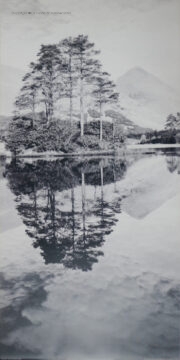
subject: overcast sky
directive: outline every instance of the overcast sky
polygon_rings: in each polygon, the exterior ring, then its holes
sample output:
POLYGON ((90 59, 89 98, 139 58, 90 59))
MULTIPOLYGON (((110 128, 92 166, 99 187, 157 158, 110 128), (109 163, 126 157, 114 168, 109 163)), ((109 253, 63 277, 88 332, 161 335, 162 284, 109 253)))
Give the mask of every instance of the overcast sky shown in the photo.
POLYGON ((7 0, 0 0, 1 12, 1 63, 10 66, 19 68, 26 71, 29 63, 34 60, 41 44, 57 42, 67 36, 74 36, 82 33, 89 35, 90 41, 95 42, 96 48, 101 50, 100 57, 104 66, 104 70, 112 74, 114 80, 133 67, 139 66, 157 76, 162 80, 176 89, 180 92, 180 72, 179 68, 180 60, 180 0, 7 0), (46 14, 24 15, 11 14, 20 11, 49 12, 71 12, 71 14, 60 14, 50 15, 46 14))

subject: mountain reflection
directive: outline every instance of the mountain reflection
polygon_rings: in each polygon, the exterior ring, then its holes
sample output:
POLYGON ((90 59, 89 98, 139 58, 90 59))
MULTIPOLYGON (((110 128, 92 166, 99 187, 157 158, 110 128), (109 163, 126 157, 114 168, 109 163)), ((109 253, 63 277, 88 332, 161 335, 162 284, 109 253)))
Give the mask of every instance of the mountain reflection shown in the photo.
POLYGON ((28 236, 32 238, 34 248, 41 248, 41 254, 44 259, 45 264, 56 263, 62 263, 66 268, 79 269, 86 271, 91 270, 94 263, 97 263, 99 256, 103 256, 102 246, 105 240, 105 236, 111 233, 116 222, 116 214, 121 212, 121 198, 119 197, 111 201, 104 200, 104 185, 114 183, 122 178, 126 172, 127 164, 125 160, 100 159, 94 160, 88 161, 80 161, 58 160, 50 162, 41 160, 31 163, 16 162, 12 160, 11 164, 7 165, 5 174, 8 179, 10 188, 16 197, 17 209, 25 225, 28 236))
POLYGON ((177 171, 178 174, 180 174, 180 152, 179 155, 176 151, 175 153, 171 152, 172 153, 166 154, 166 159, 167 169, 170 171, 168 172, 174 173, 172 172, 177 171))

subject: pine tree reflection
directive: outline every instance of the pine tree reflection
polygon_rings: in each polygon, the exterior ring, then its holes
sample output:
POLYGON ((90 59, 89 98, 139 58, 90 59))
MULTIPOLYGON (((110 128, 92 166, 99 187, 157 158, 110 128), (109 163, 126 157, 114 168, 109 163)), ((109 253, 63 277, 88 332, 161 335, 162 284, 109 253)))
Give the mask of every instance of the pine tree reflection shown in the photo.
POLYGON ((106 237, 111 232, 116 221, 116 213, 120 213, 120 205, 121 199, 117 197, 111 201, 104 200, 104 186, 120 179, 124 174, 126 170, 126 164, 124 161, 98 160, 80 162, 62 161, 58 160, 53 162, 37 161, 32 164, 27 164, 13 162, 6 166, 6 175, 9 181, 9 186, 12 191, 16 195, 17 209, 26 227, 26 232, 33 240, 33 247, 42 249, 40 250, 46 264, 53 263, 61 263, 66 267, 76 269, 80 269, 84 271, 91 270, 94 263, 98 262, 98 258, 104 254, 101 249, 106 237), (98 195, 94 196, 89 191, 89 186, 93 187, 95 192, 99 188, 98 195), (85 197, 87 192, 88 198, 85 197))

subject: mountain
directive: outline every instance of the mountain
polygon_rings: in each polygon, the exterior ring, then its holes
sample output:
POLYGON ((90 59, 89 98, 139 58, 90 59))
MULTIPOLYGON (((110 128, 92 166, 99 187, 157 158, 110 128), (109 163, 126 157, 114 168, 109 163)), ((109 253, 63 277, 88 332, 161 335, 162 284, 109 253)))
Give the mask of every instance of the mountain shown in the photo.
POLYGON ((164 127, 165 121, 167 117, 170 113, 177 113, 180 109, 180 100, 175 90, 170 87, 153 75, 144 70, 137 67, 130 70, 122 76, 117 80, 117 89, 120 94, 120 98, 121 110, 124 116, 134 122, 138 125, 142 127, 157 129, 161 129, 164 127))
POLYGON ((22 85, 22 77, 24 76, 25 72, 22 70, 17 68, 4 65, 1 64, 0 69, 1 76, 0 83, 0 102, 1 100, 0 107, 0 115, 11 115, 13 110, 13 106, 16 96, 17 96, 22 85))
POLYGON ((120 130, 119 126, 124 128, 126 135, 141 135, 147 132, 153 131, 152 130, 152 128, 149 128, 142 126, 137 125, 136 123, 130 120, 125 116, 123 114, 121 111, 117 111, 110 109, 112 110, 108 110, 104 113, 106 114, 106 119, 111 118, 111 121, 114 120, 116 130, 120 130))

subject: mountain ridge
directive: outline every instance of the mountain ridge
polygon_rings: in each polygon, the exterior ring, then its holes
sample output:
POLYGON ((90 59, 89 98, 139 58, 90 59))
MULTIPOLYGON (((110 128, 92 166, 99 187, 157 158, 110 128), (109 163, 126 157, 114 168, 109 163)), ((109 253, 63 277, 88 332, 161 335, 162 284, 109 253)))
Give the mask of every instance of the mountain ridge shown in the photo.
POLYGON ((118 83, 118 80, 126 75, 131 73, 135 71, 145 75, 151 75, 151 77, 152 77, 157 81, 163 85, 167 87, 174 92, 178 93, 177 92, 171 85, 170 85, 162 80, 156 75, 155 75, 149 71, 148 71, 144 69, 139 66, 135 66, 131 68, 130 69, 120 76, 118 77, 117 81, 118 83))
POLYGON ((120 94, 120 100, 121 110, 123 114, 138 125, 144 127, 148 127, 159 130, 163 128, 167 117, 170 113, 178 112, 180 108, 180 101, 178 95, 175 90, 165 83, 160 79, 154 75, 139 67, 134 67, 126 72, 125 74, 118 78, 116 85, 117 89, 120 94))

